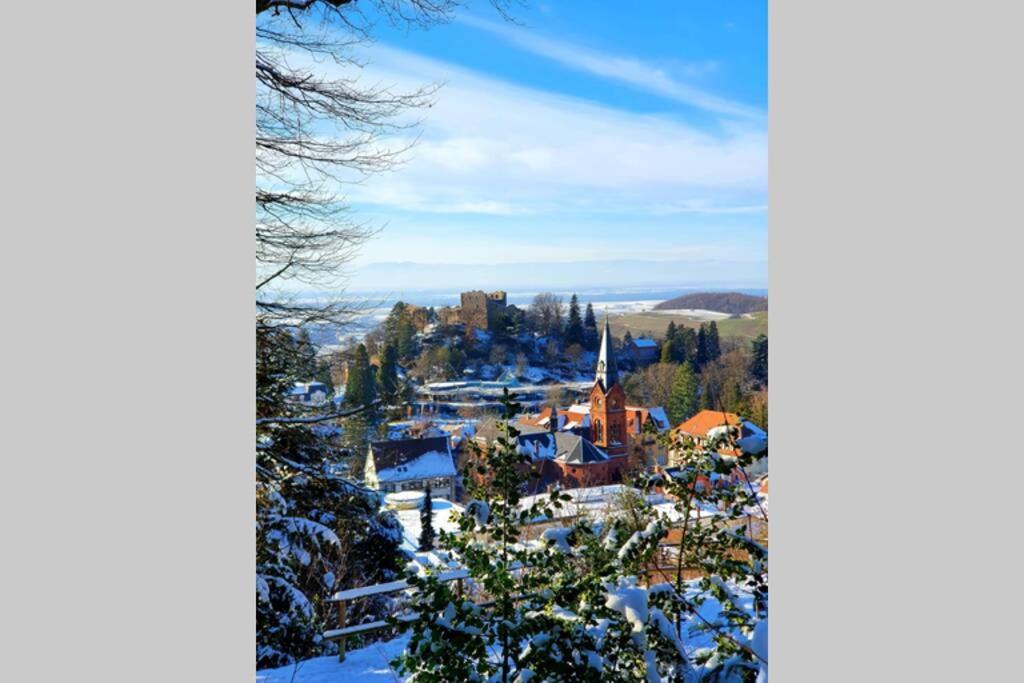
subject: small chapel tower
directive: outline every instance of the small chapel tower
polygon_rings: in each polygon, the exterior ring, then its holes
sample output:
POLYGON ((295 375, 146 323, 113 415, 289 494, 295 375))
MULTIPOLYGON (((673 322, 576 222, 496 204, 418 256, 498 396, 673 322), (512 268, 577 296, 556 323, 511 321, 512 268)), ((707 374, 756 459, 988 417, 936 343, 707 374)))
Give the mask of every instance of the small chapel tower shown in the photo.
POLYGON ((611 456, 622 455, 627 452, 625 394, 618 382, 618 373, 613 350, 609 322, 606 314, 602 339, 598 358, 594 385, 590 393, 591 441, 603 449, 611 456))

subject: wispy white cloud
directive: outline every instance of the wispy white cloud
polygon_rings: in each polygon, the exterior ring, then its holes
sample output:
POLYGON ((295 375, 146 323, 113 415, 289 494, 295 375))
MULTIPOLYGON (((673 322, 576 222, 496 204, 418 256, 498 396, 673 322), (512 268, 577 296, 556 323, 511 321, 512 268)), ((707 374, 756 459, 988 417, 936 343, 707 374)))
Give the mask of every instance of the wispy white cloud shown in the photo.
MULTIPOLYGON (((548 39, 530 31, 466 14, 460 16, 459 21, 488 32, 526 51, 553 60, 567 67, 626 84, 696 108, 724 116, 744 118, 763 118, 763 111, 719 96, 684 82, 662 68, 635 58, 608 54, 565 42, 548 39)), ((678 70, 690 78, 697 78, 717 69, 718 65, 712 59, 680 66, 678 70)))
POLYGON ((767 132, 758 122, 729 120, 707 131, 667 115, 656 116, 625 111, 575 98, 516 85, 450 64, 379 44, 373 47, 364 75, 368 82, 391 86, 397 91, 409 91, 432 82, 444 83, 432 108, 414 113, 421 119, 420 137, 401 168, 383 176, 370 178, 348 191, 350 201, 403 211, 466 213, 503 216, 572 213, 576 215, 615 212, 636 215, 739 213, 756 211, 765 204, 767 132))

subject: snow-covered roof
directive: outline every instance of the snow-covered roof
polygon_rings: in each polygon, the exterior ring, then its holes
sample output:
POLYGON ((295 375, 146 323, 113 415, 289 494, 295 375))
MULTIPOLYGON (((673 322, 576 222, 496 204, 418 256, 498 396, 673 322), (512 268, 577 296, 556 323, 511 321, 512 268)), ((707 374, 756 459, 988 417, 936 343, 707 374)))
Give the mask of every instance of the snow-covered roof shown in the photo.
POLYGON ((447 435, 418 439, 400 439, 372 442, 370 447, 378 482, 393 482, 431 478, 455 476, 456 472, 447 435))
POLYGON ((319 391, 319 392, 328 393, 328 386, 322 382, 316 381, 309 382, 295 382, 289 393, 296 395, 301 395, 308 394, 319 391))
POLYGON ((557 432, 553 434, 546 431, 539 431, 529 433, 519 434, 517 447, 520 453, 530 455, 534 461, 549 459, 557 459, 563 462, 578 464, 588 464, 606 461, 609 456, 602 450, 589 441, 578 435, 570 432, 557 432))
POLYGON ((671 425, 664 408, 660 406, 648 408, 648 415, 654 420, 659 430, 662 431, 670 429, 671 425))
POLYGON ((745 432, 749 431, 753 435, 767 437, 767 432, 748 420, 744 420, 742 424, 742 428, 745 432))

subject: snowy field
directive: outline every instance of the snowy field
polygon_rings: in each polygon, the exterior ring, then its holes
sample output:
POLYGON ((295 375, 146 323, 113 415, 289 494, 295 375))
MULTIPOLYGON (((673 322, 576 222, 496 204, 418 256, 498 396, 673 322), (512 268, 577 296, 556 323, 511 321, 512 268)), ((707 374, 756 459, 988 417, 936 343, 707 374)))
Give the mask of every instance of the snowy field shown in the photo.
POLYGON ((722 320, 730 318, 730 314, 721 312, 701 309, 664 309, 660 310, 651 310, 650 312, 658 315, 675 316, 684 316, 705 322, 722 320))

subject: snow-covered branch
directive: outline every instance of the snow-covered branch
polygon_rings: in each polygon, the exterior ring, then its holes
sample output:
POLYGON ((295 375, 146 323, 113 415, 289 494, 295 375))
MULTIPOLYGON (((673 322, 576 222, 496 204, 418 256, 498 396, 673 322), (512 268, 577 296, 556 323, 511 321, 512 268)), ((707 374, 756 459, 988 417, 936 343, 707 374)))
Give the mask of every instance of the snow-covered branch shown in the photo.
POLYGON ((352 416, 358 414, 378 405, 381 403, 381 399, 376 399, 369 403, 352 409, 322 415, 306 417, 276 417, 260 418, 256 420, 256 425, 277 424, 313 424, 352 416))

